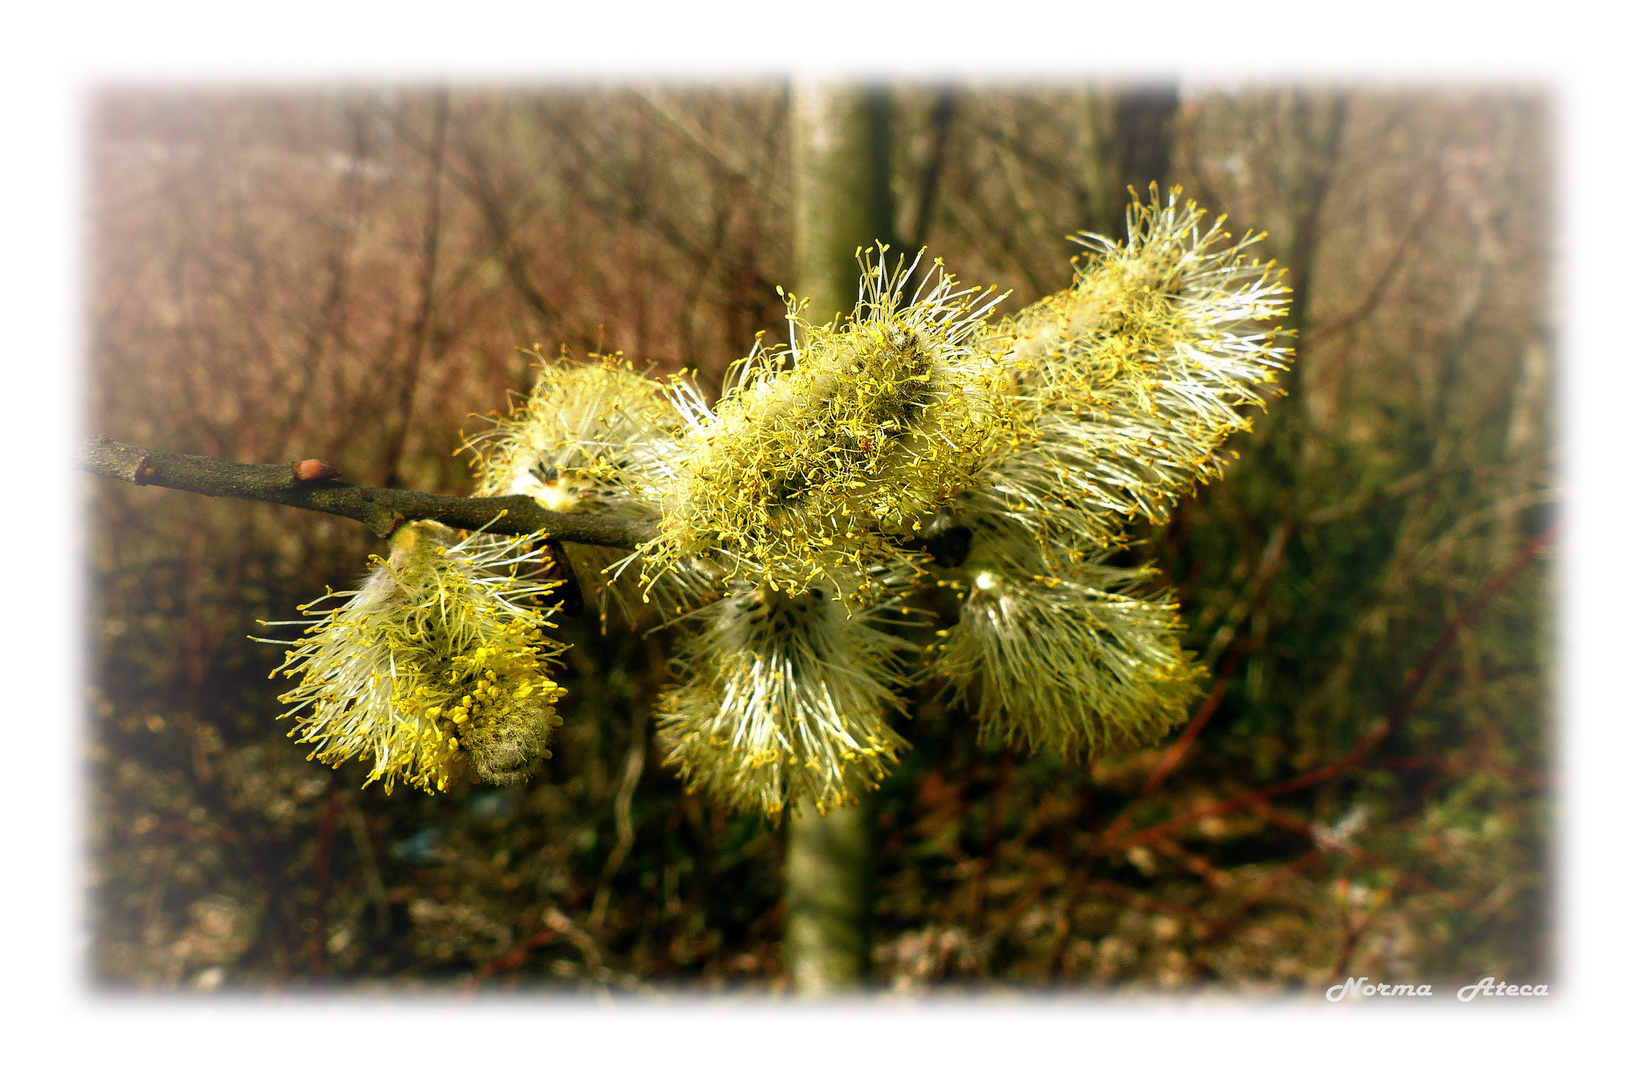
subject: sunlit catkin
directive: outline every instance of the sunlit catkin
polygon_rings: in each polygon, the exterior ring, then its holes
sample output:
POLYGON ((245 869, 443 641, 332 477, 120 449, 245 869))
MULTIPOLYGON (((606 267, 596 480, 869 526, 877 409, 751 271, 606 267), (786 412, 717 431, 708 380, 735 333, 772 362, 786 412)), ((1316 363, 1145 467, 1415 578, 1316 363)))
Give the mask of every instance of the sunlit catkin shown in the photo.
MULTIPOLYGON (((594 512, 639 521, 659 519, 661 494, 676 472, 683 421, 670 400, 666 384, 636 373, 631 364, 619 355, 593 355, 587 363, 549 360, 536 351, 539 372, 533 390, 490 430, 475 435, 464 445, 476 455, 476 496, 527 494, 546 509, 569 513, 594 512)), ((616 578, 609 572, 632 554, 623 550, 567 542, 561 546, 576 582, 594 595, 602 618, 612 597, 634 622, 646 598, 670 618, 700 603, 713 586, 713 569, 697 560, 680 560, 655 575, 647 598, 643 596, 637 571, 616 578)))
POLYGON ((879 611, 861 611, 816 585, 796 596, 769 585, 742 585, 691 619, 698 632, 688 640, 678 665, 685 682, 666 696, 659 709, 661 740, 690 790, 700 790, 728 805, 778 816, 786 806, 807 802, 825 811, 849 801, 881 780, 907 743, 885 722, 886 709, 897 706, 894 689, 905 681, 899 653, 906 644, 870 624, 879 611))
MULTIPOLYGON (((803 300, 787 297, 788 345, 757 346, 733 370, 715 406, 685 377, 649 380, 616 355, 581 364, 544 361, 532 392, 474 440, 479 495, 527 494, 549 510, 609 514, 654 528, 654 539, 632 553, 564 544, 581 586, 672 623, 683 639, 674 665, 681 682, 661 699, 659 737, 687 785, 729 806, 775 815, 800 802, 831 809, 879 783, 906 744, 888 723, 900 691, 924 674, 941 679, 973 706, 983 730, 1070 758, 1153 743, 1183 721, 1202 685, 1171 596, 1149 590, 1150 572, 1108 563, 1138 522, 1163 522, 1184 492, 1221 474, 1227 441, 1272 394, 1287 357, 1274 323, 1288 308, 1282 277, 1188 201, 1153 190, 1129 209, 1126 240, 1086 236, 1071 286, 1005 318, 991 318, 993 291, 961 287, 939 263, 890 266, 882 246, 863 260, 859 302, 849 317, 819 326, 805 321, 803 300), (959 614, 917 665, 888 622, 913 621, 911 596, 937 583, 956 591, 959 614)), ((513 574, 523 550, 489 539, 452 544, 420 529, 354 594, 339 595, 286 662, 304 681, 287 699, 312 714, 297 729, 324 761, 374 754, 373 776, 441 789, 464 767, 492 779, 521 775, 544 744, 556 688, 541 667, 557 648, 541 637, 540 586, 513 574)))
POLYGON ((1050 573, 1035 552, 1029 538, 1007 524, 971 520, 973 541, 953 584, 966 590, 958 623, 939 633, 929 673, 945 680, 974 705, 983 731, 1072 759, 1153 743, 1183 721, 1202 677, 1180 646, 1181 622, 1166 595, 1141 595, 1151 572, 1089 563, 1062 568, 1063 577, 1050 573))
POLYGON ((680 471, 664 498, 659 538, 644 555, 651 575, 688 556, 710 557, 732 577, 761 581, 798 596, 815 584, 862 580, 864 567, 906 558, 896 540, 913 534, 947 498, 972 482, 977 469, 1008 436, 1012 419, 1002 396, 998 365, 970 344, 991 304, 980 290, 963 289, 936 264, 913 286, 915 266, 890 268, 881 249, 875 262, 864 262, 860 303, 844 322, 813 326, 802 319, 802 301, 789 297, 788 314, 793 340, 789 349, 757 350, 740 365, 715 411, 680 406, 690 425, 680 444, 680 471))
POLYGON ((587 509, 642 516, 653 503, 657 480, 664 474, 678 420, 666 396, 664 385, 635 372, 621 356, 594 355, 587 364, 547 360, 537 351, 538 377, 533 390, 496 423, 496 428, 471 437, 467 447, 478 451, 476 495, 528 494, 550 509, 565 512, 587 509))
POLYGON ((1162 522, 1185 489, 1220 476, 1222 443, 1250 423, 1242 407, 1263 404, 1262 392, 1287 364, 1273 321, 1286 313, 1289 291, 1272 265, 1253 261, 1246 252, 1257 236, 1232 244, 1218 222, 1204 227, 1202 210, 1172 192, 1164 202, 1153 187, 1150 202, 1131 205, 1126 243, 1086 234, 1078 239, 1093 251, 1075 270, 1074 284, 992 327, 980 347, 995 352, 1012 368, 1013 407, 1033 417, 1021 444, 997 451, 979 473, 976 486, 957 500, 970 508, 1007 515, 1037 533, 1092 552, 1119 541, 1132 519, 1162 522))
POLYGON ((552 705, 565 693, 549 673, 548 664, 564 647, 545 636, 550 611, 537 603, 554 585, 518 571, 531 558, 531 537, 501 538, 481 533, 460 541, 442 526, 421 522, 400 527, 388 558, 375 558, 376 565, 356 592, 333 593, 306 608, 315 619, 281 624, 307 627, 279 669, 302 682, 280 698, 300 720, 291 734, 315 747, 311 756, 332 765, 356 758, 372 762, 367 782, 381 778, 387 791, 399 780, 426 791, 444 791, 453 779, 467 775, 488 783, 511 784, 528 778, 545 755, 551 729, 561 723, 552 705))
POLYGON ((1038 748, 1076 757, 1155 742, 1183 720, 1203 678, 1178 641, 1183 628, 1168 594, 1145 595, 1146 573, 1101 565, 1102 551, 1121 545, 1133 521, 1163 522, 1183 491, 1219 475, 1223 441, 1249 423, 1242 407, 1263 404, 1262 392, 1287 362, 1271 321, 1285 313, 1288 291, 1277 272, 1244 254, 1254 236, 1232 245, 1217 224, 1202 228, 1202 211, 1172 194, 1163 202, 1154 187, 1150 201, 1130 207, 1126 243, 1085 236, 1093 254, 1076 267, 1074 285, 991 327, 979 347, 994 352, 1010 370, 1012 410, 1030 417, 1017 444, 998 451, 977 474, 975 486, 956 494, 926 531, 928 543, 961 535, 965 551, 949 582, 963 594, 959 624, 943 632, 929 668, 974 702, 985 727, 1038 748))

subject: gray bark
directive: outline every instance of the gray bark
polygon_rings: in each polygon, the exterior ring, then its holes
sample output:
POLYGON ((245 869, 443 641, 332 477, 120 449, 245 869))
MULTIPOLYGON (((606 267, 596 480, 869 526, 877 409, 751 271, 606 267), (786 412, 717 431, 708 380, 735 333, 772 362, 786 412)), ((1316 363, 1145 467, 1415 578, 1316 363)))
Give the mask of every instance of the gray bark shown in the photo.
POLYGON ((142 486, 158 486, 210 496, 274 503, 354 519, 384 538, 406 520, 434 520, 455 528, 513 534, 544 531, 546 538, 618 548, 638 548, 655 534, 650 525, 598 515, 559 513, 542 508, 527 496, 468 498, 350 484, 337 478, 336 471, 317 459, 279 464, 251 464, 132 447, 98 435, 84 437, 75 465, 84 471, 142 486))

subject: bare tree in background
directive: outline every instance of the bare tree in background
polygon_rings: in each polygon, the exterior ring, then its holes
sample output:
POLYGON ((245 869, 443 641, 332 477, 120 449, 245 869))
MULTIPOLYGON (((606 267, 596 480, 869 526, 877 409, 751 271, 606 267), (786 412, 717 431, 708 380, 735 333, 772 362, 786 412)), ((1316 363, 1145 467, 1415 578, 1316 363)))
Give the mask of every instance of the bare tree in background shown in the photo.
MULTIPOLYGON (((796 292, 810 300, 810 318, 819 324, 854 310, 861 271, 858 253, 893 239, 894 217, 890 187, 889 102, 884 90, 833 87, 804 83, 793 89, 793 115, 796 292)), ((785 872, 786 956, 794 987, 801 994, 829 993, 860 986, 870 969, 871 912, 875 869, 871 792, 861 791, 859 802, 822 815, 814 807, 800 806, 790 814, 785 872)))

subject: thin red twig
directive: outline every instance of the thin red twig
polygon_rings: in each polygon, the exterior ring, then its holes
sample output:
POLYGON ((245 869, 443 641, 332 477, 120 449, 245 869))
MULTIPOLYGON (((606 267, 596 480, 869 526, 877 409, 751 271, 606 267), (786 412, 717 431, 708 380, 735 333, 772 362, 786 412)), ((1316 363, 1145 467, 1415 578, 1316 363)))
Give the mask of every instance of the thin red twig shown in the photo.
POLYGON ((1321 849, 1313 849, 1273 872, 1254 886, 1242 897, 1237 900, 1231 911, 1212 922, 1197 944, 1199 952, 1234 929, 1240 917, 1263 901, 1285 883, 1306 872, 1322 857, 1321 849))
POLYGON ((1156 837, 1170 834, 1194 822, 1322 783, 1359 766, 1370 749, 1382 741, 1408 714, 1418 693, 1459 631, 1489 599, 1507 585, 1557 533, 1560 525, 1553 524, 1524 547, 1511 564, 1488 580, 1451 620, 1415 666, 1409 670, 1387 715, 1364 734, 1343 758, 1285 781, 1240 794, 1205 808, 1175 817, 1112 842, 1104 842, 1099 846, 1106 850, 1119 850, 1148 843, 1156 837))
POLYGON ((1450 621, 1416 667, 1407 674, 1398 697, 1387 717, 1391 724, 1399 722, 1406 716, 1418 691, 1430 674, 1441 655, 1452 643, 1462 626, 1468 622, 1484 604, 1508 584, 1533 558, 1539 551, 1553 540, 1560 528, 1559 522, 1550 526, 1526 545, 1511 564, 1488 580, 1464 607, 1450 621))
MULTIPOLYGON (((550 941, 555 936, 562 933, 572 925, 558 908, 550 908, 546 915, 547 926, 512 950, 476 971, 469 979, 459 995, 465 997, 472 996, 482 982, 496 974, 519 966, 533 950, 550 941)), ((569 895, 563 902, 565 907, 574 909, 594 893, 596 885, 586 885, 569 895)))
POLYGON ((481 983, 500 972, 510 970, 521 965, 531 952, 552 940, 559 935, 559 929, 551 925, 540 930, 512 950, 483 967, 471 977, 460 992, 459 996, 467 998, 475 995, 481 983))
POLYGON ((1156 769, 1137 795, 1126 805, 1124 809, 1102 833, 1099 839, 1099 844, 1106 845, 1128 825, 1142 800, 1157 790, 1178 765, 1218 706, 1229 686, 1230 674, 1229 669, 1221 675, 1194 717, 1160 761, 1156 769))

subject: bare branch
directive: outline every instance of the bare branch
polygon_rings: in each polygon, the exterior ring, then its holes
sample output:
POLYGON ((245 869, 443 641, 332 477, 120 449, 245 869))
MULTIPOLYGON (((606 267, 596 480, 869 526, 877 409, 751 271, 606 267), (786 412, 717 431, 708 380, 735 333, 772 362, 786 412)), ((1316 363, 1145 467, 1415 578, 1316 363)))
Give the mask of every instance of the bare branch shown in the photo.
POLYGON ((1347 330, 1370 314, 1384 298, 1388 286, 1405 263, 1409 252, 1431 222, 1446 190, 1446 183, 1440 179, 1433 187, 1423 207, 1379 275, 1358 305, 1351 310, 1312 332, 1305 341, 1305 346, 1309 349, 1347 330))
POLYGON ((1437 662, 1455 639, 1460 629, 1496 594, 1506 587, 1556 535, 1560 526, 1554 523, 1521 550, 1513 563, 1487 580, 1445 627, 1415 666, 1407 671, 1397 697, 1385 716, 1362 735, 1344 757, 1295 777, 1258 789, 1253 789, 1205 807, 1200 807, 1110 842, 1104 841, 1100 851, 1117 851, 1145 845, 1157 837, 1167 835, 1192 822, 1219 815, 1287 793, 1317 785, 1362 766, 1370 751, 1408 718, 1418 693, 1435 668, 1437 662))
POLYGON ((455 528, 513 534, 542 531, 549 539, 628 549, 640 546, 654 535, 650 525, 598 515, 560 513, 544 509, 527 496, 468 498, 350 484, 334 479, 334 470, 316 459, 282 464, 243 464, 208 457, 147 450, 95 435, 85 438, 75 465, 81 470, 143 486, 158 486, 206 495, 275 503, 350 518, 369 526, 378 537, 386 537, 404 520, 433 520, 455 528))

